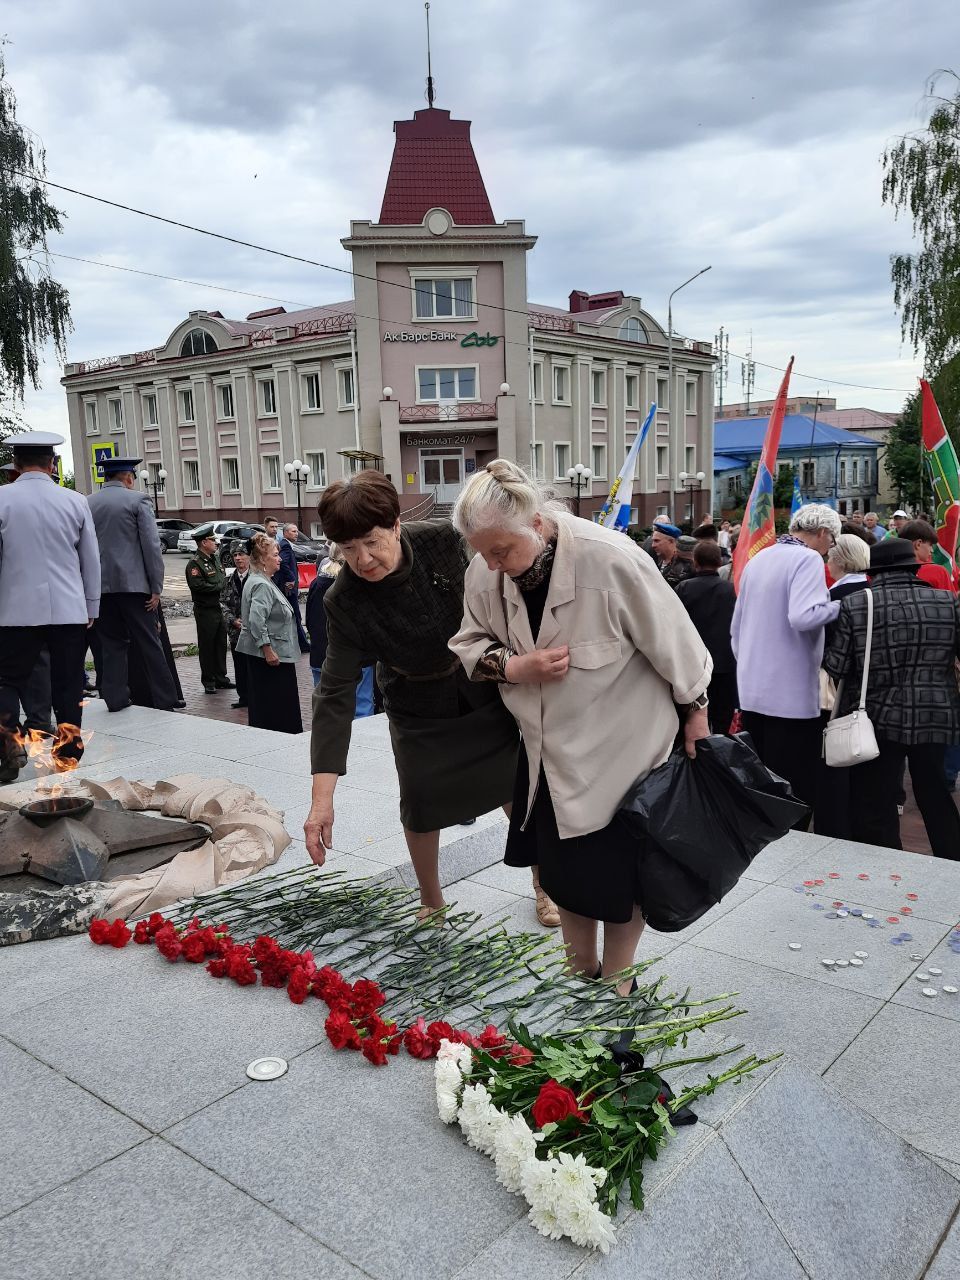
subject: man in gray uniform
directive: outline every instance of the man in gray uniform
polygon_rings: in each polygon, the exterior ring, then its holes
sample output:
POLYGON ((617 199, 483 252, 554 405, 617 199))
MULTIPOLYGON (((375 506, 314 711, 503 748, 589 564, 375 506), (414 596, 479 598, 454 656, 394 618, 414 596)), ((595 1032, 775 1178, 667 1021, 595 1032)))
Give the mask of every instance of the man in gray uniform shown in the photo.
POLYGON ((156 709, 172 710, 180 701, 161 646, 156 616, 163 585, 163 562, 154 510, 148 495, 134 488, 136 469, 141 459, 108 457, 101 464, 105 479, 102 489, 88 498, 96 530, 101 566, 101 603, 97 629, 103 646, 100 693, 111 713, 131 705, 128 672, 128 648, 134 644, 142 663, 156 709))
POLYGON ((29 679, 45 644, 50 653, 52 701, 58 728, 53 755, 77 760, 84 750, 78 734, 81 721, 87 629, 100 611, 100 565, 92 516, 83 497, 54 483, 54 446, 64 443, 59 435, 31 431, 14 438, 14 462, 21 474, 17 482, 0 488, 0 781, 9 782, 17 777, 19 688, 29 679))

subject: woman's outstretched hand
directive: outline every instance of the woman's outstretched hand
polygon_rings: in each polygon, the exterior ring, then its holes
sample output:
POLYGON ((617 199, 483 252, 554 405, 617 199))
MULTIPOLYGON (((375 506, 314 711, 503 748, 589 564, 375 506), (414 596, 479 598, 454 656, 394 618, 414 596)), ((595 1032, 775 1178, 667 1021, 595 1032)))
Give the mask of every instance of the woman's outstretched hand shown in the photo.
POLYGON ((569 647, 565 645, 554 649, 539 650, 523 655, 515 655, 508 660, 505 667, 505 674, 509 683, 516 684, 538 684, 555 682, 564 678, 569 669, 569 647))

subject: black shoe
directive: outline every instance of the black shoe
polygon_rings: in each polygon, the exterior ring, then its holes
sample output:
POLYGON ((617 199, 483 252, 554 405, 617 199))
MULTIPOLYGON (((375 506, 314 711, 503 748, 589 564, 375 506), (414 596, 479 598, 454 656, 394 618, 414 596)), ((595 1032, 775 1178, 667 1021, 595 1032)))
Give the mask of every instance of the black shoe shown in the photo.
POLYGON ((203 692, 206 694, 214 694, 218 691, 215 685, 203 685, 203 692))
POLYGON ((235 689, 236 685, 228 680, 225 681, 216 681, 216 689, 220 690, 235 689))
POLYGON ((238 700, 231 703, 231 709, 238 709, 245 708, 248 706, 247 702, 238 700))
POLYGON ((458 825, 464 826, 476 824, 477 819, 474 817, 469 819, 461 821, 458 825))
POLYGON ((186 707, 186 702, 182 699, 174 702, 172 705, 174 709, 182 709, 186 707))
POLYGON ((18 777, 20 767, 15 758, 5 758, 0 763, 0 785, 15 782, 18 777))
POLYGON ((112 713, 121 711, 133 705, 131 701, 126 702, 115 706, 108 706, 108 712, 112 713))

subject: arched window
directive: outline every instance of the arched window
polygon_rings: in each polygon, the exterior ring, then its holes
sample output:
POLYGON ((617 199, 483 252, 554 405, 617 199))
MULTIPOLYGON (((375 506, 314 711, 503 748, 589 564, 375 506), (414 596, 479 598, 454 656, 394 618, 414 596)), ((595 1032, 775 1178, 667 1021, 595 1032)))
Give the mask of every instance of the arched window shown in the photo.
POLYGON ((199 328, 195 328, 187 333, 181 345, 180 356, 188 356, 212 353, 218 351, 217 343, 209 333, 199 328))
POLYGON ((620 340, 642 343, 647 343, 648 339, 645 331, 639 320, 635 317, 629 317, 624 321, 620 327, 618 335, 620 340))

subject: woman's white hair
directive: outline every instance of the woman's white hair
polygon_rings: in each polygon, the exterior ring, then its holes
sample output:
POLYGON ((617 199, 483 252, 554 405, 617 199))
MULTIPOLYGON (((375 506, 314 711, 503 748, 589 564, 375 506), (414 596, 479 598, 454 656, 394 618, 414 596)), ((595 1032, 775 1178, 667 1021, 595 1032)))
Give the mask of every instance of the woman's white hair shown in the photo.
POLYGON ((800 507, 791 520, 789 528, 790 532, 802 532, 814 534, 823 529, 828 531, 836 538, 840 538, 842 523, 838 514, 830 507, 825 504, 811 503, 800 507))
POLYGON ((552 522, 558 513, 567 511, 565 504, 513 462, 503 459, 496 459, 474 474, 464 487, 455 504, 452 516, 453 525, 466 537, 485 529, 501 529, 540 537, 532 527, 534 518, 538 515, 552 522))
POLYGON ((830 551, 827 558, 829 567, 834 577, 838 579, 849 574, 866 572, 870 562, 870 549, 864 539, 854 534, 841 534, 837 539, 836 544, 830 551))

